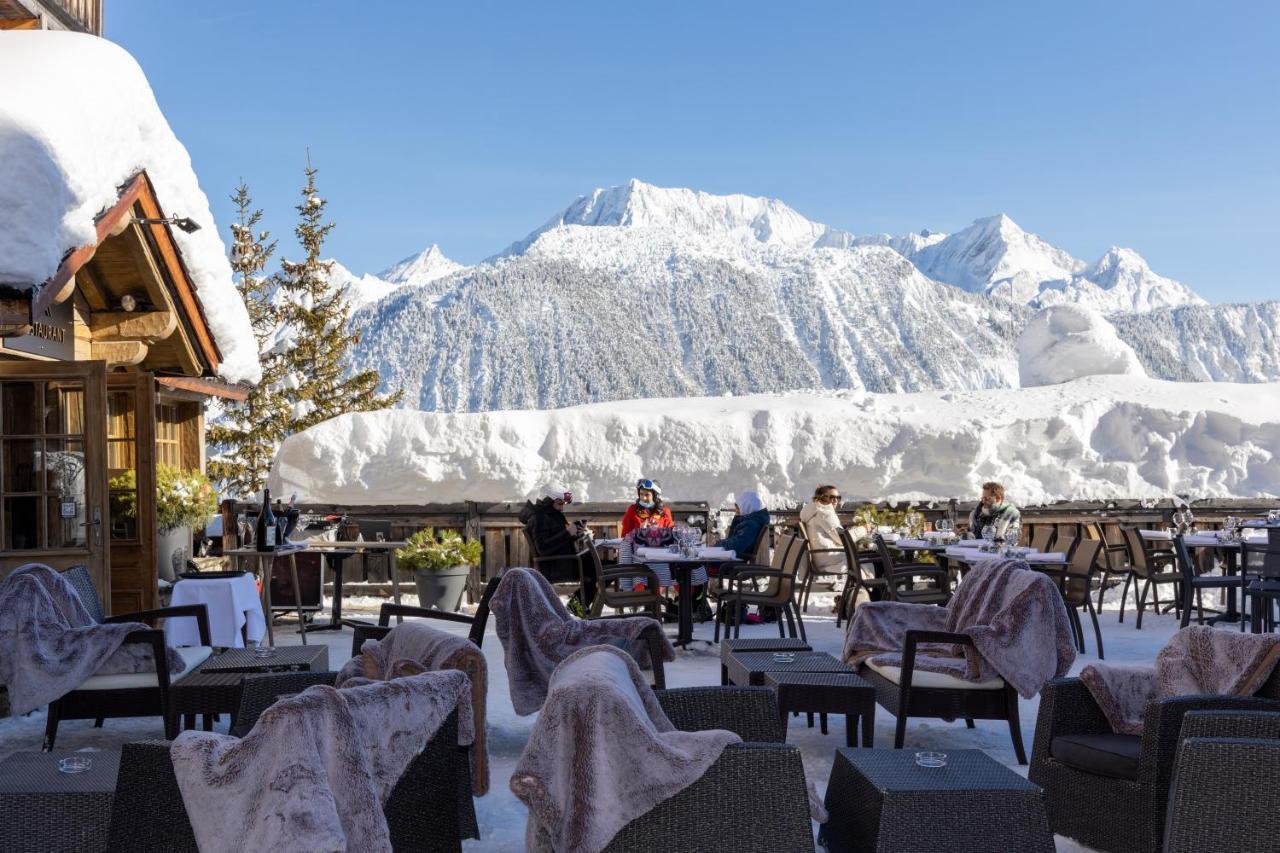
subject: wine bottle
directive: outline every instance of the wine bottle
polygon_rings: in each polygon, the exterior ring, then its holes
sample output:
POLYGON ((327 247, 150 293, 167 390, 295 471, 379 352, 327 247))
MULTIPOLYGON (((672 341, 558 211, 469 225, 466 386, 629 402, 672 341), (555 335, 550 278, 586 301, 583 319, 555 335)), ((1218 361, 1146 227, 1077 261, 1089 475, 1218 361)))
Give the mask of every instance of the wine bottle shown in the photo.
POLYGON ((277 545, 277 526, 276 519, 271 507, 269 490, 264 488, 262 504, 256 523, 255 537, 257 550, 263 552, 276 550, 277 545))

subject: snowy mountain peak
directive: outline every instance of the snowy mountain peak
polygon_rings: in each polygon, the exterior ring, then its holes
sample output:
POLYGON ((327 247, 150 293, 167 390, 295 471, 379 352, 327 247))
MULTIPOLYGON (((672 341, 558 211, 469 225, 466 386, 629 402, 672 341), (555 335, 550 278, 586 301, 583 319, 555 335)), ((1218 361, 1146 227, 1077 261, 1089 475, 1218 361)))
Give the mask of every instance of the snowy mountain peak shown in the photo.
POLYGON ((398 285, 375 276, 367 274, 357 276, 339 262, 331 259, 327 261, 329 265, 329 280, 331 285, 345 291, 353 309, 375 302, 395 290, 398 285))
POLYGON ((419 286, 444 277, 465 268, 464 266, 446 257, 439 247, 433 243, 425 249, 404 259, 380 273, 378 277, 398 285, 419 286))
POLYGON ((738 194, 716 195, 684 188, 662 188, 632 178, 624 185, 598 189, 578 199, 540 228, 507 249, 503 255, 520 255, 544 233, 565 226, 577 226, 669 229, 705 237, 726 239, 745 244, 779 245, 794 248, 847 245, 853 236, 805 218, 780 200, 738 194))
POLYGON ((1207 303, 1184 284, 1153 272, 1145 259, 1134 250, 1113 246, 1096 262, 1080 271, 1079 275, 1069 281, 1051 283, 1044 288, 1037 302, 1046 305, 1069 301, 1088 304, 1105 311, 1148 311, 1158 308, 1185 305, 1202 305, 1207 303))

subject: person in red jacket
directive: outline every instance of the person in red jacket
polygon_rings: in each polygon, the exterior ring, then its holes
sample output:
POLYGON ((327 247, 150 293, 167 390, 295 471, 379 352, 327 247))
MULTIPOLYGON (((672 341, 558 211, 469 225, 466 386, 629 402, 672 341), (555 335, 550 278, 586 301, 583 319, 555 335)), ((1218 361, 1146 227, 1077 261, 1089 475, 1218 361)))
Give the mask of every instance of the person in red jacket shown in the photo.
POLYGON ((655 527, 674 528, 674 522, 670 509, 662 503, 661 490, 657 482, 649 479, 640 479, 637 483, 637 500, 625 511, 621 524, 621 535, 626 536, 638 528, 655 527))

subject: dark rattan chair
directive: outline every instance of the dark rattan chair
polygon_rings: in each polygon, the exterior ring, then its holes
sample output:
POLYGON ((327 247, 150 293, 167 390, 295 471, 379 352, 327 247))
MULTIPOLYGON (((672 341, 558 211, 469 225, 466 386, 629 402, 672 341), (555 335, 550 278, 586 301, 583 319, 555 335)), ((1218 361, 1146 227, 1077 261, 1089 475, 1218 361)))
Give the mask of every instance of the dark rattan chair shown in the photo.
POLYGON ((1211 850, 1240 851, 1273 851, 1280 848, 1280 791, 1276 787, 1275 771, 1280 765, 1280 714, 1279 713, 1189 712, 1184 718, 1171 790, 1164 853, 1200 853, 1211 850))
POLYGON ((868 600, 873 601, 881 600, 888 597, 887 573, 881 553, 875 549, 859 551, 850 533, 842 528, 839 532, 840 538, 846 552, 846 560, 855 567, 848 576, 845 587, 841 594, 837 616, 837 628, 843 619, 852 619, 850 603, 860 591, 865 593, 868 600), (871 567, 873 577, 867 578, 861 572, 864 565, 871 567))
MULTIPOLYGON (((1183 696, 1148 702, 1144 715, 1144 730, 1141 736, 1115 735, 1087 687, 1077 678, 1052 679, 1042 688, 1029 779, 1044 788, 1050 824, 1055 833, 1072 838, 1089 847, 1110 853, 1157 853, 1162 847, 1169 790, 1184 716, 1193 711, 1280 711, 1280 667, 1254 697, 1210 696, 1183 696)), ((1235 819, 1246 819, 1233 802, 1219 797, 1217 807, 1231 810, 1235 819)))
POLYGON ((1269 541, 1265 543, 1243 542, 1240 561, 1241 571, 1250 579, 1245 593, 1250 600, 1251 630, 1255 633, 1275 630, 1277 624, 1274 609, 1276 603, 1280 601, 1280 529, 1269 532, 1269 541))
POLYGON ((1092 601, 1091 590, 1093 577, 1097 567, 1097 558, 1103 543, 1095 539, 1083 539, 1076 542, 1073 553, 1066 565, 1032 564, 1032 568, 1054 578, 1068 611, 1077 648, 1080 652, 1085 652, 1085 639, 1079 611, 1082 607, 1087 610, 1092 620, 1099 658, 1104 659, 1103 643, 1099 620, 1092 601))
POLYGON ((937 565, 899 563, 895 561, 883 537, 877 533, 872 537, 885 570, 886 592, 889 600, 910 603, 946 605, 951 596, 949 573, 937 565), (917 586, 917 581, 926 581, 925 587, 917 586))
MULTIPOLYGON (((720 581, 729 585, 720 594, 715 616, 714 639, 718 643, 720 626, 729 614, 738 614, 744 606, 774 607, 779 611, 778 626, 780 636, 786 636, 783 621, 784 616, 793 638, 797 636, 807 640, 805 629, 796 600, 798 586, 797 575, 802 562, 806 557, 804 539, 790 534, 782 534, 776 541, 771 565, 739 564, 723 567, 720 581), (764 580, 763 589, 754 589, 754 582, 764 580), (752 581, 753 587, 744 586, 747 581, 752 581)), ((735 637, 740 634, 741 620, 734 618, 735 637)))
MULTIPOLYGON (((76 590, 92 617, 99 623, 139 622, 150 625, 163 618, 195 617, 202 646, 177 649, 185 666, 180 672, 170 673, 165 665, 156 666, 156 673, 146 673, 92 676, 79 687, 49 704, 43 748, 46 752, 54 748, 60 722, 65 719, 94 719, 99 727, 106 718, 161 716, 166 737, 175 737, 178 731, 178 717, 170 711, 169 692, 171 685, 195 670, 212 653, 207 608, 202 603, 122 614, 104 617, 99 595, 86 567, 76 565, 63 573, 76 590)), ((126 636, 125 643, 150 645, 155 661, 166 660, 164 631, 154 628, 135 631, 126 636)))
POLYGON ((850 573, 858 572, 858 565, 856 561, 850 561, 847 550, 843 545, 837 548, 825 547, 814 547, 814 542, 805 523, 797 519, 797 528, 806 545, 806 552, 808 556, 807 567, 799 598, 800 608, 803 612, 808 612, 808 602, 813 584, 817 576, 843 578, 847 587, 850 573), (814 555, 839 554, 843 559, 843 563, 834 568, 829 567, 818 570, 814 562, 814 555))
POLYGON ((1005 720, 1008 724, 1015 753, 1019 764, 1027 764, 1018 715, 1018 694, 1004 679, 997 677, 989 682, 975 683, 962 682, 954 677, 928 672, 917 674, 914 669, 918 643, 947 643, 973 646, 973 640, 966 634, 915 630, 906 632, 901 667, 880 667, 864 661, 857 672, 875 687, 877 704, 896 716, 894 749, 900 749, 904 746, 906 724, 908 717, 928 717, 965 720, 970 729, 976 719, 1005 720))
MULTIPOLYGON (((1160 585, 1181 583, 1182 577, 1175 567, 1172 553, 1158 552, 1142 537, 1136 527, 1122 526, 1121 530, 1125 538, 1129 559, 1130 573, 1126 578, 1125 587, 1122 593, 1119 621, 1123 622, 1124 597, 1132 580, 1134 585, 1137 616, 1136 629, 1141 630, 1143 612, 1145 608, 1147 592, 1151 592, 1154 606, 1158 613, 1159 603, 1158 593, 1160 585)), ((1174 596, 1180 601, 1180 596, 1174 596)))
MULTIPOLYGON (((395 851, 460 851, 462 838, 478 838, 471 792, 468 757, 465 748, 458 747, 456 711, 446 719, 422 753, 413 760, 400 779, 384 807, 395 851)), ((168 741, 144 741, 124 745, 112 814, 109 849, 114 853, 194 853, 198 850, 170 758, 168 741)), ((290 693, 316 682, 312 677, 323 673, 292 673, 259 677, 263 679, 280 678, 279 687, 290 693)))
POLYGON ((721 756, 698 781, 623 827, 605 849, 610 853, 637 853, 658 850, 686 853, 730 849, 750 853, 813 850, 813 840, 801 754, 797 748, 782 742, 785 736, 771 689, 756 687, 703 687, 654 691, 675 728, 690 732, 715 728, 735 731, 745 742, 727 746, 721 756))
POLYGON ((620 612, 628 608, 648 610, 655 619, 662 620, 662 611, 665 600, 659 590, 659 578, 653 570, 643 565, 611 565, 607 567, 603 564, 596 548, 590 547, 585 556, 597 580, 596 595, 589 613, 591 618, 600 617, 606 605, 620 612), (641 590, 621 588, 623 579, 643 581, 646 588, 641 590))
MULTIPOLYGON (((1176 565, 1181 577, 1180 591, 1181 599, 1181 614, 1180 627, 1185 628, 1190 624, 1193 602, 1197 613, 1198 624, 1204 624, 1204 610, 1201 600, 1201 590, 1208 589, 1236 590, 1243 593, 1247 585, 1246 575, 1243 571, 1235 575, 1221 574, 1198 574, 1182 535, 1176 535, 1173 540, 1173 549, 1176 565)), ((1240 621, 1240 630, 1244 631, 1247 625, 1243 617, 1240 621)))

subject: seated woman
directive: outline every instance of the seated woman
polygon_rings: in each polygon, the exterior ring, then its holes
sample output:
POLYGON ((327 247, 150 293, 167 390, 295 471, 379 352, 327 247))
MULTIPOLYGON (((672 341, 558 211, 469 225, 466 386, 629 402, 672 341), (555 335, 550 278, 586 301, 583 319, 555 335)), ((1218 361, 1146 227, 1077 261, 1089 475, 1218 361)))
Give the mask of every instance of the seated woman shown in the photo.
POLYGON ((832 485, 819 485, 815 491, 812 501, 804 505, 800 512, 800 518, 809 537, 808 547, 821 552, 809 556, 819 575, 825 571, 845 571, 846 560, 839 534, 842 525, 836 511, 841 499, 838 489, 832 485), (826 551, 826 549, 839 549, 839 551, 826 551))
POLYGON ((636 529, 653 527, 668 528, 674 527, 674 521, 670 509, 662 502, 660 486, 655 480, 642 479, 637 482, 637 499, 625 512, 621 524, 621 534, 625 537, 636 529))
POLYGON ((740 559, 749 560, 753 557, 755 549, 761 535, 769 523, 769 513, 756 491, 743 491, 738 496, 735 505, 735 516, 731 523, 727 534, 719 543, 719 547, 733 551, 740 559))
POLYGON ((589 608, 595 597, 596 581, 593 564, 588 558, 584 563, 577 555, 584 547, 580 541, 583 531, 580 525, 569 523, 563 512, 564 506, 572 502, 572 493, 552 483, 543 489, 537 501, 528 501, 517 517, 524 524, 539 557, 563 555, 564 559, 539 563, 538 569, 549 581, 561 583, 576 582, 581 574, 583 583, 580 597, 583 605, 589 608))

